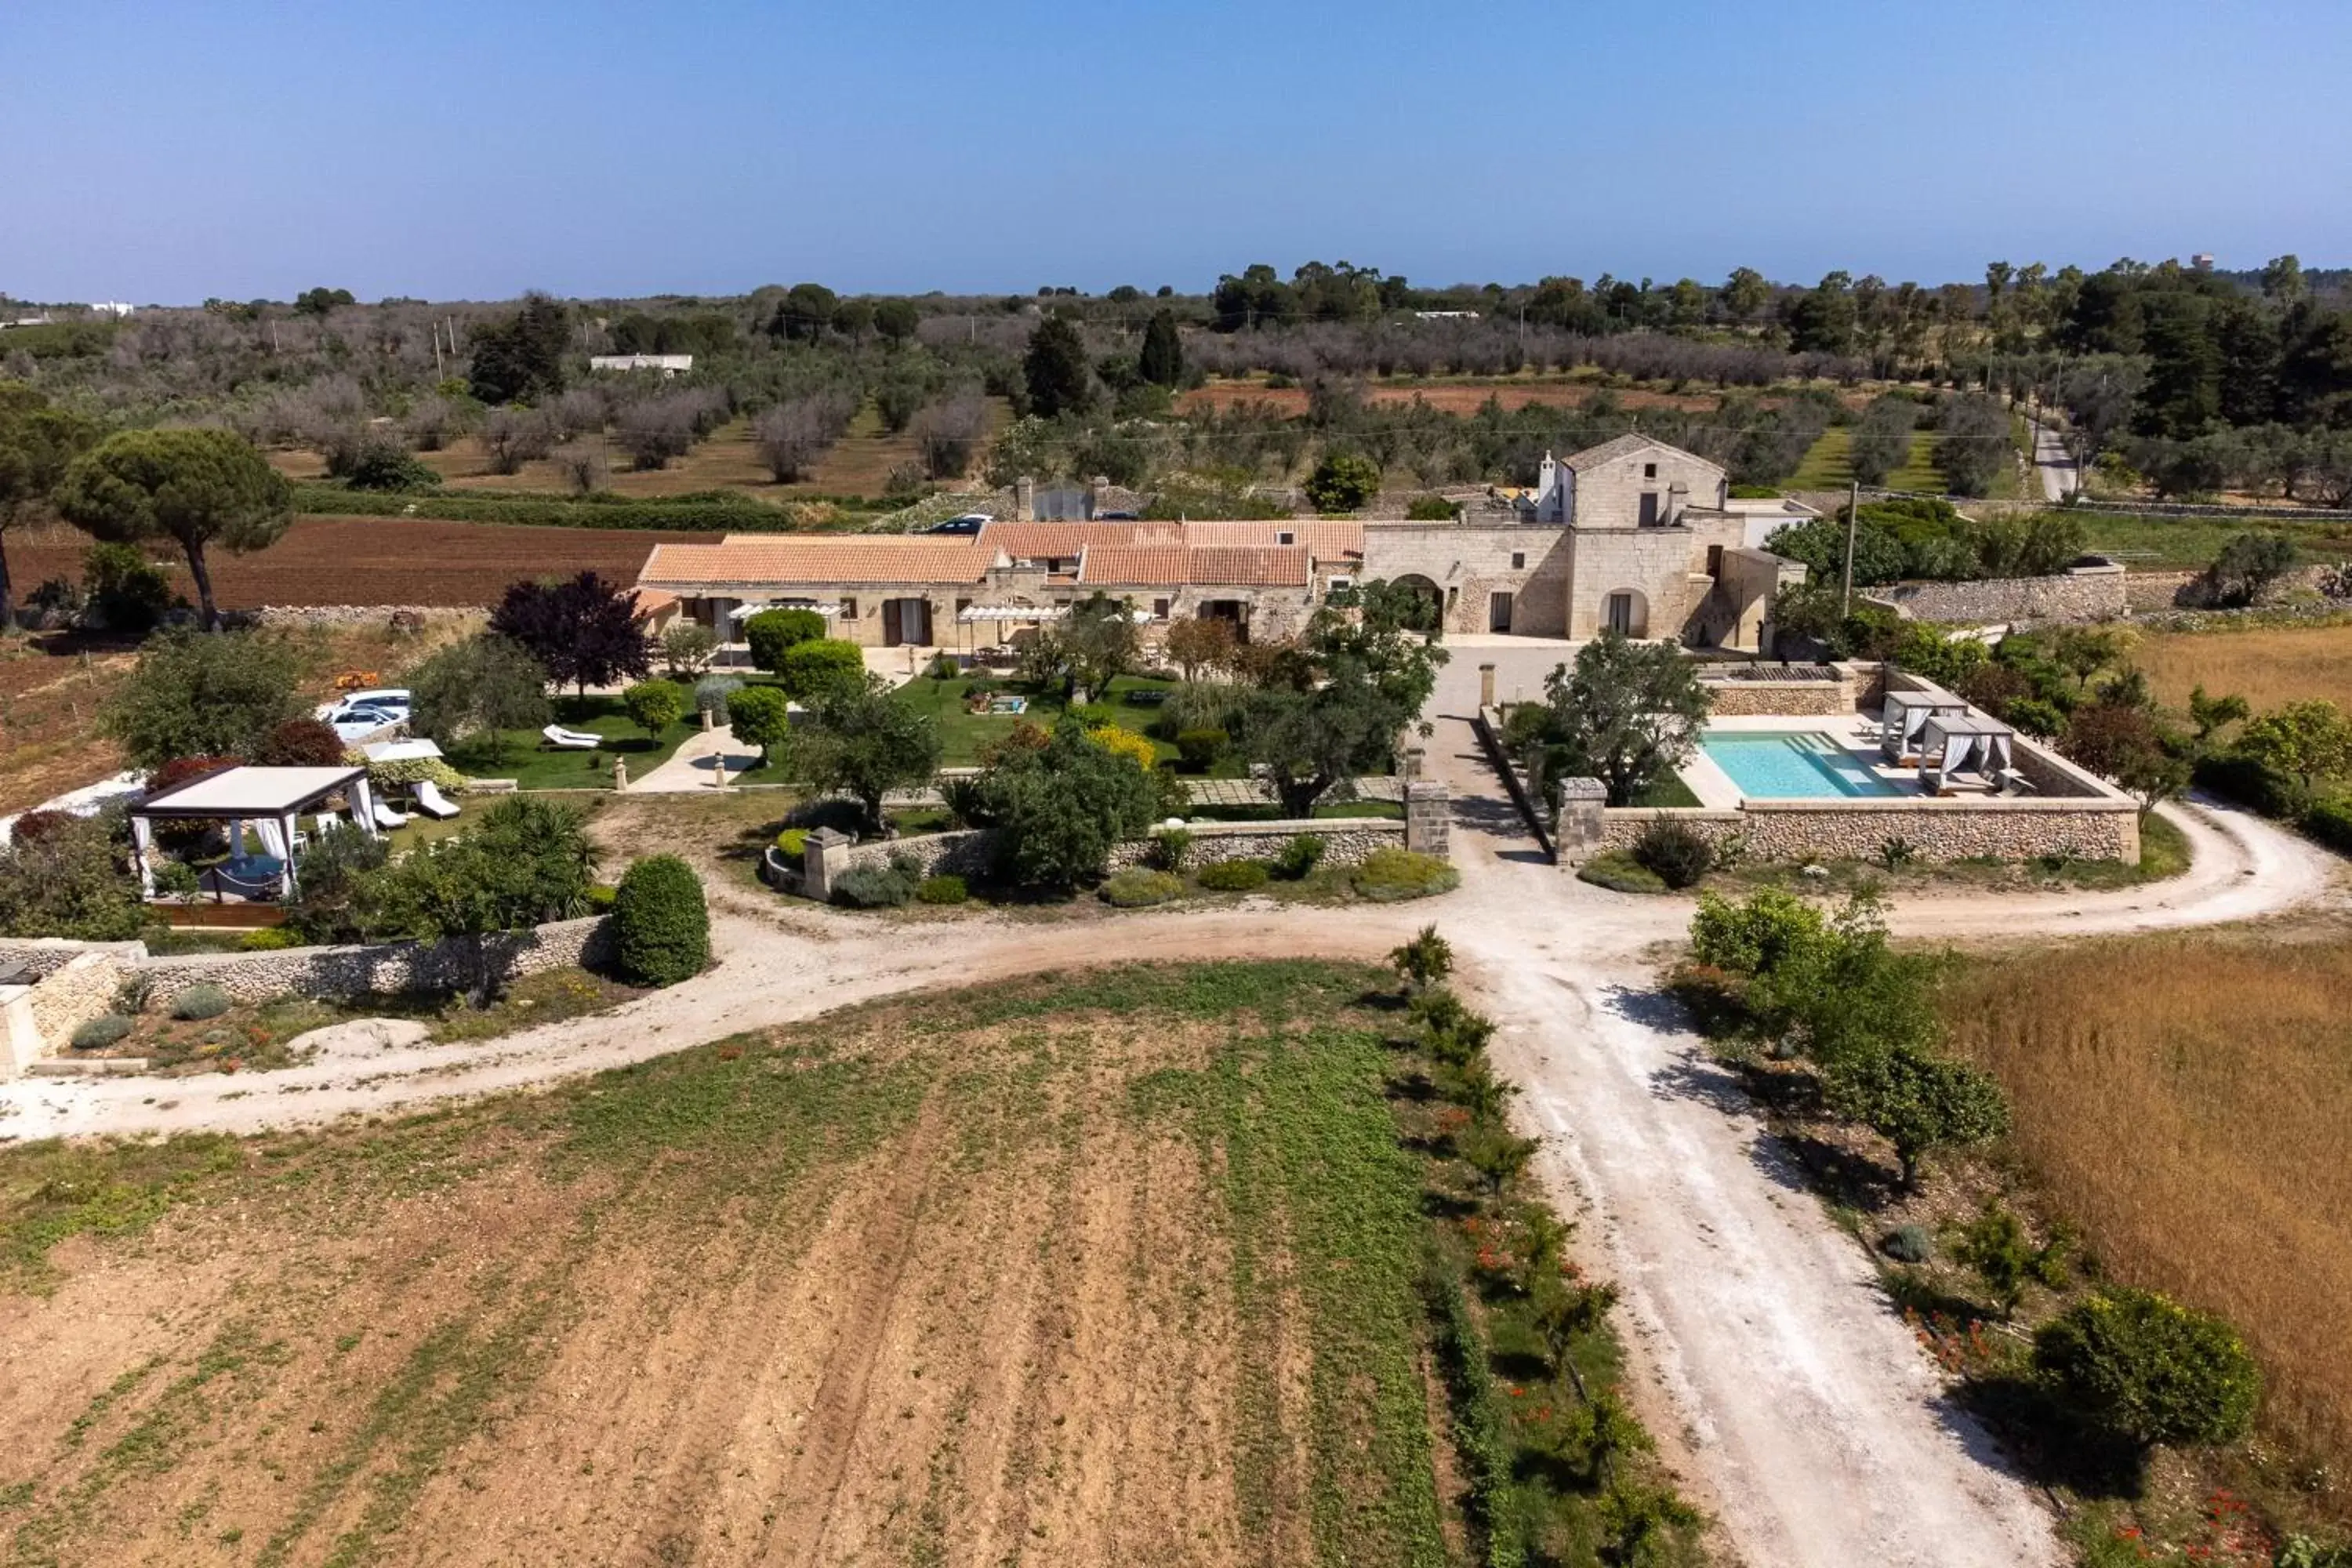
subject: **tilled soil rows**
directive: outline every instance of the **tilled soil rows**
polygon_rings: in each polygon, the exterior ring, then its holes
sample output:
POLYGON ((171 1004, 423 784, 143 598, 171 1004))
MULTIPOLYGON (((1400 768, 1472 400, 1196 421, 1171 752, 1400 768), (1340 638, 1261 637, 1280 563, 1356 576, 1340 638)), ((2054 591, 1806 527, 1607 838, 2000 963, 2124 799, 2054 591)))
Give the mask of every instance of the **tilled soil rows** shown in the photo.
MULTIPOLYGON (((243 557, 218 551, 207 556, 217 600, 224 608, 250 609, 263 606, 364 605, 486 606, 494 605, 512 582, 594 570, 609 580, 631 584, 656 543, 708 542, 718 535, 656 531, 528 527, 415 518, 303 516, 270 548, 243 557)), ((50 577, 79 582, 89 538, 67 529, 50 529, 9 538, 9 563, 22 592, 50 577)), ((193 599, 194 590, 184 564, 160 554, 178 591, 193 599)))

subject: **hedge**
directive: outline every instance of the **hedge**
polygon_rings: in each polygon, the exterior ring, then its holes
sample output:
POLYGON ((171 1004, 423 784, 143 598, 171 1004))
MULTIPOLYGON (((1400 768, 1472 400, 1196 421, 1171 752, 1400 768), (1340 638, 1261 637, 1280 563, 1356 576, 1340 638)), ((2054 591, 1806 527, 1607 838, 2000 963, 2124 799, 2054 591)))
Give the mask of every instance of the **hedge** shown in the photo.
POLYGON ((677 856, 658 855, 635 861, 619 882, 613 904, 616 963, 623 975, 635 984, 667 986, 697 975, 709 963, 709 918, 701 883, 690 867, 677 856))

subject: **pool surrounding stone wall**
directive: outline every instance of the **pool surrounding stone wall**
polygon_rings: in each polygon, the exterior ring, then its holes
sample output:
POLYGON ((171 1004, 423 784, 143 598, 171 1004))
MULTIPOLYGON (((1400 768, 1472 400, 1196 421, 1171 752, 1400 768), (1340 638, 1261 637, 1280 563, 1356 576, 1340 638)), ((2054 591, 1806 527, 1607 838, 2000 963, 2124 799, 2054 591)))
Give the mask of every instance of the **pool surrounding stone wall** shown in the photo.
POLYGON ((1717 847, 1737 839, 1750 858, 1768 860, 1876 859, 1890 841, 1901 840, 1920 861, 1941 862, 1976 858, 2020 860, 2048 855, 2136 862, 2139 856, 2139 813, 2133 800, 1885 797, 1864 799, 1756 801, 1733 810, 1602 808, 1596 840, 1602 849, 1629 848, 1651 821, 1661 816, 1685 823, 1717 847))

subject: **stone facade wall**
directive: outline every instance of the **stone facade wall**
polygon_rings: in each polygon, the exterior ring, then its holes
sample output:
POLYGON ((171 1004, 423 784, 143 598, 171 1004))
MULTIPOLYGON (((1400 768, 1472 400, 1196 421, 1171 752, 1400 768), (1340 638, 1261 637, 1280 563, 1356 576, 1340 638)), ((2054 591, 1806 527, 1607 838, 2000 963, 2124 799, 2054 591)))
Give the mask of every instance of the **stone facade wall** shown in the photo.
POLYGON ((1755 650, 1762 647, 1773 598, 1781 587, 1801 584, 1808 579, 1805 564, 1780 557, 1760 549, 1740 546, 1722 550, 1714 593, 1701 605, 1699 616, 1701 641, 1721 647, 1755 650))
POLYGON ((1635 595, 1633 636, 1679 639, 1711 595, 1716 580, 1706 572, 1710 549, 1741 546, 1741 521, 1727 514, 1711 514, 1675 527, 1597 529, 1580 526, 1572 531, 1573 562, 1566 636, 1580 640, 1598 636, 1607 624, 1607 600, 1612 594, 1629 591, 1635 595))
MULTIPOLYGON (((239 1002, 256 1002, 289 993, 318 997, 353 997, 454 989, 470 984, 479 965, 468 942, 447 941, 430 944, 401 943, 286 949, 268 952, 149 958, 128 966, 131 973, 145 977, 159 1000, 197 984, 215 984, 239 1002)), ((611 941, 606 916, 593 916, 486 938, 483 944, 508 979, 604 959, 611 941)))
POLYGON ((1714 508, 1727 498, 1725 469, 1696 455, 1658 443, 1575 471, 1571 522, 1579 528, 1632 528, 1639 522, 1641 494, 1656 492, 1659 519, 1666 519, 1672 487, 1679 481, 1685 488, 1685 505, 1695 508, 1714 508))
POLYGON ((2126 574, 2120 564, 2103 561, 2052 576, 1968 582, 1905 583, 1879 591, 1906 616, 1927 621, 2040 623, 2082 623, 2116 619, 2129 613, 2126 574))
POLYGON ((1455 633, 1485 633, 1491 629, 1491 595, 1512 595, 1511 630, 1516 635, 1559 637, 1566 635, 1565 616, 1573 550, 1570 533, 1556 524, 1374 524, 1365 530, 1364 579, 1392 581, 1402 576, 1422 576, 1437 586, 1444 597, 1444 629, 1455 633))
POLYGON ((2140 851, 2137 805, 2126 800, 1916 799, 1753 802, 1738 810, 1611 808, 1604 812, 1606 847, 1629 848, 1652 819, 1661 816, 1685 822, 1717 846, 1738 838, 1749 857, 1767 860, 1874 859, 1889 839, 1901 838, 1925 861, 1938 862, 1980 858, 2016 860, 2053 854, 2137 862, 2140 851))

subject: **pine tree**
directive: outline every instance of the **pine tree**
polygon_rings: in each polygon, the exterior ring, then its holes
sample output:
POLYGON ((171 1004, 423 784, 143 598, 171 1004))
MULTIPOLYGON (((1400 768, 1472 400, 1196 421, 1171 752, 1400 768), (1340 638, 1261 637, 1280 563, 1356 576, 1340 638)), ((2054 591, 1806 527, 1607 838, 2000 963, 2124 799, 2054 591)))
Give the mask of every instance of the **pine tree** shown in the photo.
POLYGON ((1173 312, 1165 309, 1156 311, 1147 324, 1139 360, 1139 372, 1145 382, 1173 388, 1181 383, 1184 372, 1182 350, 1173 312))
POLYGON ((1024 363, 1024 374, 1033 413, 1050 419, 1066 412, 1082 411, 1089 400, 1091 373, 1083 341, 1076 324, 1059 315, 1047 317, 1032 334, 1024 363))

